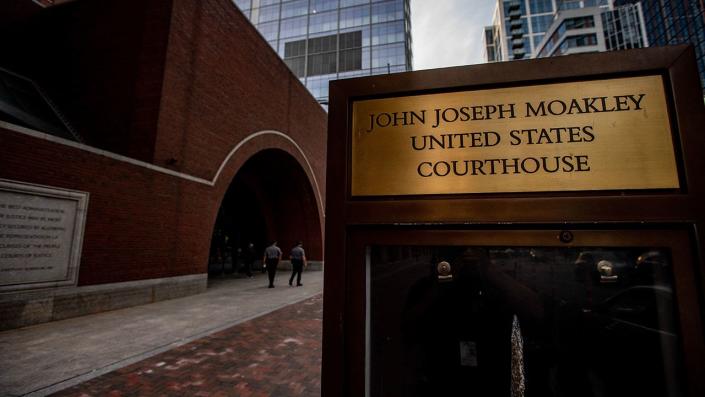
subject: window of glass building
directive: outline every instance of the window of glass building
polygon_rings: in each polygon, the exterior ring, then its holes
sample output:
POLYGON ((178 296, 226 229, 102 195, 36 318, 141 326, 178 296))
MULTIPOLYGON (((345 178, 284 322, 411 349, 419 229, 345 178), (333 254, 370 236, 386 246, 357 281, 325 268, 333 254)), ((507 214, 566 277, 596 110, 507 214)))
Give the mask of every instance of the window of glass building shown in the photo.
POLYGON ((337 11, 330 11, 332 12, 319 13, 310 15, 309 30, 310 33, 324 32, 338 29, 338 15, 337 11))
POLYGON ((529 0, 529 8, 531 13, 536 13, 553 12, 553 7, 552 0, 529 0))
POLYGON ((570 36, 566 37, 558 47, 553 55, 561 55, 566 53, 570 49, 597 45, 597 38, 596 34, 586 34, 580 35, 570 36))
POLYGON ((372 47, 372 68, 391 66, 402 64, 405 64, 405 48, 403 43, 377 46, 372 47))
POLYGON ((259 8, 259 15, 258 22, 262 23, 263 22, 274 21, 279 19, 280 5, 276 4, 277 5, 268 6, 259 8))
POLYGON ((289 2, 281 4, 281 18, 287 18, 304 15, 307 15, 308 11, 308 0, 299 0, 295 1, 289 2))
POLYGON ((370 2, 367 0, 340 0, 340 6, 341 8, 346 7, 364 4, 365 4, 370 2))
POLYGON ((373 45, 384 44, 403 41, 405 36, 404 31, 404 21, 398 21, 389 23, 373 25, 371 29, 371 37, 373 45))
POLYGON ((403 19, 404 15, 403 2, 396 0, 398 1, 389 1, 377 4, 373 4, 371 7, 371 22, 373 23, 386 22, 390 21, 403 19))
POLYGON ((280 38, 284 38, 293 37, 306 34, 307 31, 308 17, 304 16, 302 17, 298 17, 282 20, 281 19, 280 32, 280 38))
POLYGON ((338 39, 337 35, 330 35, 321 37, 313 38, 308 40, 308 52, 307 75, 312 76, 336 73, 337 71, 337 59, 338 39))
POLYGON ((579 17, 566 19, 563 23, 565 26, 565 30, 571 30, 587 28, 591 28, 595 26, 593 16, 582 16, 584 17, 579 17))
POLYGON ((548 14, 550 15, 531 16, 532 29, 533 33, 544 33, 552 23, 554 18, 553 14, 548 14))
POLYGON ((335 51, 331 52, 316 54, 312 54, 308 56, 307 75, 312 76, 336 73, 337 69, 337 55, 335 51))
POLYGON ((362 68, 362 35, 360 31, 340 34, 339 39, 340 52, 339 57, 339 71, 342 72, 357 70, 362 68))
POLYGON ((249 9, 251 4, 251 0, 234 0, 236 5, 241 9, 249 9))
POLYGON ((310 0, 310 12, 315 14, 320 12, 333 10, 337 9, 339 4, 338 0, 310 0))
POLYGON ((361 36, 361 44, 364 48, 370 45, 370 25, 365 25, 361 26, 350 28, 340 30, 340 34, 352 32, 360 32, 361 36))
POLYGON ((256 26, 258 30, 266 40, 270 41, 278 39, 277 38, 279 25, 279 21, 273 21, 271 22, 261 23, 256 26))
POLYGON ((367 5, 364 6, 354 7, 340 10, 340 29, 351 27, 364 25, 370 23, 370 7, 367 5))
POLYGON ((306 40, 300 40, 296 41, 285 43, 284 58, 285 62, 297 77, 301 77, 305 76, 306 48, 306 40))

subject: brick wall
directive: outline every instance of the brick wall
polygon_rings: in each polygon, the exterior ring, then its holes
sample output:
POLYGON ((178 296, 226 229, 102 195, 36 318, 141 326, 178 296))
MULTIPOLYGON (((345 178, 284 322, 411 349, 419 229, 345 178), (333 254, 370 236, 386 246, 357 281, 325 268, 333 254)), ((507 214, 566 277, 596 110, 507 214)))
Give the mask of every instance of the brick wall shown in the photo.
MULTIPOLYGON (((79 92, 69 95, 75 107, 86 101, 86 108, 112 117, 128 117, 130 122, 119 118, 121 129, 96 121, 91 134, 106 134, 106 141, 131 140, 140 134, 155 134, 153 159, 147 159, 150 148, 135 157, 208 181, 213 180, 224 161, 228 159, 214 185, 196 182, 88 151, 0 128, 0 178, 90 192, 79 278, 79 286, 184 275, 206 272, 212 230, 219 205, 233 177, 248 159, 262 150, 274 148, 284 151, 296 161, 307 178, 315 201, 309 228, 318 228, 315 234, 322 236, 325 181, 326 114, 256 31, 229 0, 177 0, 169 7, 165 1, 150 1, 136 20, 142 24, 139 48, 130 53, 131 66, 141 69, 157 67, 147 80, 130 80, 133 90, 144 89, 149 95, 137 95, 127 102, 107 96, 90 105, 92 96, 79 92), (160 68, 147 50, 159 51, 166 41, 148 20, 171 28, 164 50, 163 82, 153 85, 160 68), (231 158, 227 156, 236 145, 252 134, 265 129, 283 132, 296 143, 275 134, 266 134, 247 140, 231 158), (143 104, 138 98, 151 98, 156 88, 160 87, 158 114, 150 100, 143 104), (111 102, 116 100, 117 110, 110 114, 111 102), (136 120, 128 114, 141 114, 136 120)), ((129 7, 138 11, 143 2, 98 1, 117 8, 116 20, 97 28, 110 47, 135 46, 135 37, 117 35, 132 24, 129 7), (117 34, 108 39, 111 27, 117 34)), ((322 240, 309 243, 307 251, 312 259, 322 259, 322 240)), ((88 73, 77 90, 99 83, 97 73, 88 73)), ((81 49, 81 57, 100 57, 104 53, 91 46, 81 49)), ((117 90, 122 80, 113 81, 117 90)))

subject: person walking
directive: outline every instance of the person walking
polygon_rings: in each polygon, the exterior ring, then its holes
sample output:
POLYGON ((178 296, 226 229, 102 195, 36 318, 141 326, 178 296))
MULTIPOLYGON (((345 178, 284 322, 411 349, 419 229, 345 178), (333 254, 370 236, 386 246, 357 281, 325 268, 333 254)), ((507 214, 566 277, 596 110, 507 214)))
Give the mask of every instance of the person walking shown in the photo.
POLYGON ((282 251, 277 245, 277 241, 273 241, 271 245, 266 248, 263 259, 263 263, 265 263, 268 272, 269 284, 268 288, 274 288, 274 280, 276 273, 278 264, 281 259, 282 255, 282 251))
POLYGON ((290 259, 292 266, 292 272, 291 276, 289 280, 289 284, 291 287, 295 276, 297 276, 297 286, 302 286, 301 279, 303 268, 307 267, 307 262, 304 249, 303 249, 301 241, 298 241, 296 246, 292 249, 290 255, 290 259))
POLYGON ((255 252, 254 244, 252 242, 248 242, 248 244, 243 253, 244 270, 248 278, 252 278, 252 266, 254 262, 256 253, 255 252))

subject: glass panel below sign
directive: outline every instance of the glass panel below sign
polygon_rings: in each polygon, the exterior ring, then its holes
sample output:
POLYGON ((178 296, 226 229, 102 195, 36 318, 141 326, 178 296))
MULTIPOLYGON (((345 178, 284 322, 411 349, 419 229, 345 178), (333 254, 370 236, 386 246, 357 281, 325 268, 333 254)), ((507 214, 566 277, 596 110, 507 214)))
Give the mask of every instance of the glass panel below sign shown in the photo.
POLYGON ((584 247, 478 247, 372 246, 369 252, 370 301, 369 332, 370 396, 377 396, 579 396, 595 397, 640 395, 682 396, 680 337, 674 300, 670 250, 664 248, 644 247, 618 248, 584 247))

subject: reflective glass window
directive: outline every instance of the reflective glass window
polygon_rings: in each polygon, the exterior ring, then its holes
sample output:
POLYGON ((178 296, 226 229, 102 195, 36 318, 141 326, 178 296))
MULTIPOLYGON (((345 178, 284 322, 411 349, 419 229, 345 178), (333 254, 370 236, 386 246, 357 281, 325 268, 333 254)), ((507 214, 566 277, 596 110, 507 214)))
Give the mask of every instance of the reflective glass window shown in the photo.
POLYGON ((368 4, 370 0, 340 0, 340 7, 346 7, 364 4, 368 4))
POLYGON ((536 13, 553 12, 552 0, 530 0, 529 3, 530 13, 536 13))
POLYGON ((374 23, 385 22, 402 19, 404 18, 403 2, 399 1, 390 1, 371 5, 371 22, 374 23))
POLYGON ((249 9, 251 5, 251 0, 235 0, 235 4, 241 9, 249 9))
POLYGON ((370 28, 368 24, 367 26, 363 26, 350 28, 345 29, 340 31, 341 34, 351 32, 361 32, 361 45, 364 46, 369 46, 370 44, 370 28))
POLYGON ((383 44, 404 41, 405 37, 404 34, 404 21, 398 21, 389 23, 373 25, 371 29, 371 37, 373 45, 383 44))
POLYGON ((535 16, 531 17, 532 29, 533 33, 545 33, 553 21, 553 15, 542 15, 540 16, 535 16))
POLYGON ((311 13, 318 13, 320 12, 334 10, 338 8, 338 0, 310 0, 310 7, 311 13))
POLYGON ((306 34, 307 30, 308 18, 305 16, 301 17, 297 17, 283 20, 281 20, 280 37, 283 38, 292 37, 300 35, 306 34))
POLYGON ((355 70, 360 70, 362 67, 362 35, 360 31, 356 32, 352 32, 339 35, 339 41, 340 51, 339 56, 339 71, 343 72, 355 70))
POLYGON ((277 20, 279 19, 279 13, 280 7, 277 3, 277 5, 271 5, 273 6, 261 7, 259 10, 259 15, 258 20, 261 24, 261 22, 265 22, 277 20))
POLYGON ((281 9, 281 17, 286 18, 304 15, 308 14, 308 0, 298 0, 296 1, 289 2, 282 4, 281 9))
POLYGON ((337 69, 337 56, 335 52, 330 53, 324 53, 320 54, 310 55, 308 59, 307 73, 309 76, 313 76, 327 74, 336 73, 337 69))
POLYGON ((287 65, 290 69, 297 77, 301 77, 305 76, 305 57, 295 57, 293 58, 285 58, 284 60, 287 65))
POLYGON ((269 41, 278 39, 277 38, 279 23, 278 21, 271 22, 261 23, 257 25, 257 29, 264 38, 269 41))
POLYGON ((280 55, 280 56, 284 57, 286 52, 286 49, 289 44, 290 43, 303 40, 305 42, 306 37, 305 35, 303 36, 288 38, 285 40, 280 40, 278 51, 277 51, 280 55))
POLYGON ((370 20, 370 7, 366 5, 365 6, 355 7, 340 10, 340 29, 345 28, 364 25, 369 24, 370 20))
POLYGON ((388 65, 392 66, 401 64, 405 64, 405 54, 403 42, 398 44, 394 44, 377 46, 372 46, 372 67, 385 67, 388 65))
POLYGON ((310 15, 310 19, 309 30, 310 33, 323 32, 332 30, 336 30, 338 27, 338 14, 336 10, 331 12, 319 13, 310 15))
POLYGON ((314 97, 318 98, 320 100, 326 100, 328 97, 328 93, 329 81, 335 78, 335 74, 331 76, 323 76, 311 77, 307 78, 306 86, 310 90, 314 97))

